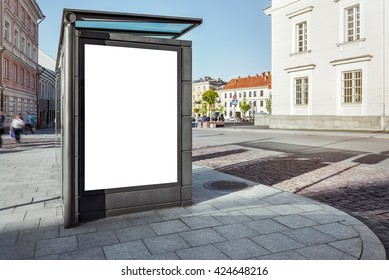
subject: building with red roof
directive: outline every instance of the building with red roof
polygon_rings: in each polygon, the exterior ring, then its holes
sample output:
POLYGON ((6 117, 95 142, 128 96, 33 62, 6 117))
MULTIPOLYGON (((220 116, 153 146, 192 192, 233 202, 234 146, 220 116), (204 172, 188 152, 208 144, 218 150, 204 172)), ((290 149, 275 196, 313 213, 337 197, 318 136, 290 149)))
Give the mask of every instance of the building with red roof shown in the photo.
POLYGON ((220 99, 224 109, 225 116, 232 118, 234 117, 234 110, 237 117, 243 117, 242 113, 240 112, 239 103, 244 101, 244 99, 251 105, 251 109, 246 114, 246 116, 252 116, 256 113, 268 113, 266 109, 266 99, 270 97, 271 91, 272 76, 270 72, 264 72, 260 75, 257 74, 253 76, 240 77, 230 80, 220 92, 220 99))

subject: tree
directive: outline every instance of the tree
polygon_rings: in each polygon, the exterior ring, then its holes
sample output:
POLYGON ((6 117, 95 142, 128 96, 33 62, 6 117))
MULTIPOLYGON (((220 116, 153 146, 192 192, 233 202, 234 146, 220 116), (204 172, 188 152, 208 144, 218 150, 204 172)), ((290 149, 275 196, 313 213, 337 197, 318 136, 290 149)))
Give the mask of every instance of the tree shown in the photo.
POLYGON ((272 112, 272 95, 271 93, 268 99, 267 97, 265 101, 266 103, 266 109, 270 115, 272 112))
POLYGON ((244 118, 245 116, 248 110, 249 111, 251 109, 251 105, 246 101, 246 98, 244 98, 243 102, 240 102, 239 105, 240 110, 243 114, 244 118))
POLYGON ((196 115, 197 114, 200 112, 200 109, 196 107, 196 108, 193 109, 193 111, 196 115))
POLYGON ((202 100, 206 102, 208 105, 209 117, 211 117, 211 111, 210 113, 211 108, 216 102, 216 101, 219 97, 217 93, 212 89, 210 89, 202 94, 202 100))

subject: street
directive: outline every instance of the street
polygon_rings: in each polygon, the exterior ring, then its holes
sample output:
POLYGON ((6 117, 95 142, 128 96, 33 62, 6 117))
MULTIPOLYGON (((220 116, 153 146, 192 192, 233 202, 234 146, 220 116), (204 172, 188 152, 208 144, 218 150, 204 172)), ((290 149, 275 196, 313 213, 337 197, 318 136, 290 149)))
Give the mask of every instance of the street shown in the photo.
POLYGON ((389 250, 389 134, 369 133, 269 130, 268 129, 246 128, 238 127, 225 129, 193 129, 193 163, 202 166, 207 166, 222 172, 317 200, 332 206, 352 215, 368 225, 380 239, 384 245, 388 256, 389 250))

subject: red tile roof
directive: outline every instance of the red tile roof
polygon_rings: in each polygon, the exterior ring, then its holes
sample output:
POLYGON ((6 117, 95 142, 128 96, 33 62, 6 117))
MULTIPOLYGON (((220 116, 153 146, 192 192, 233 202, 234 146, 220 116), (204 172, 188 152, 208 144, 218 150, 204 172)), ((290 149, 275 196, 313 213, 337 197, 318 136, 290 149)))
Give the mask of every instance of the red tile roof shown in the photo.
POLYGON ((259 75, 244 77, 243 78, 239 77, 231 80, 225 85, 224 90, 239 89, 248 88, 261 87, 265 87, 265 86, 271 89, 271 73, 269 72, 265 73, 265 72, 261 74, 263 75, 259 75))

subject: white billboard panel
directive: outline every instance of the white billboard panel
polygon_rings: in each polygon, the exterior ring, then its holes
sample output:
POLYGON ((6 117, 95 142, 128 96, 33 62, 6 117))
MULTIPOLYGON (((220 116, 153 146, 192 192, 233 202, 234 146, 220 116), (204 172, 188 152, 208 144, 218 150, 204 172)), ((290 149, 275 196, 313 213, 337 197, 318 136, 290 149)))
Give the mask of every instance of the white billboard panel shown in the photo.
POLYGON ((177 64, 177 52, 173 51, 124 47, 95 45, 85 44, 85 191, 171 183, 178 183, 178 143, 177 64))

